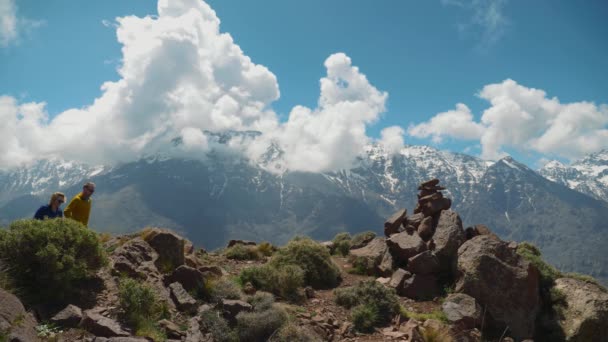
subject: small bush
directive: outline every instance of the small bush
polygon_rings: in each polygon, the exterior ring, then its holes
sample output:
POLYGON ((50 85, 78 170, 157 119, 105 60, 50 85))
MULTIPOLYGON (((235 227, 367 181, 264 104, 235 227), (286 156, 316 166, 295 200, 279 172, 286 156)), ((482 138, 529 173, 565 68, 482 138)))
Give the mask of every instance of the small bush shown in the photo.
POLYGON ((556 279, 562 276, 561 272, 552 266, 545 262, 542 258, 540 250, 535 246, 531 243, 523 242, 518 245, 517 250, 518 254, 538 268, 541 276, 541 287, 546 288, 551 287, 554 283, 556 279))
POLYGON ((249 282, 257 289, 270 292, 276 295, 286 299, 295 301, 299 299, 298 288, 302 287, 304 283, 304 271, 296 265, 285 265, 277 268, 267 265, 250 267, 243 270, 240 275, 240 281, 243 285, 249 282))
POLYGON ((269 340, 271 342, 319 342, 322 340, 309 330, 305 328, 297 326, 296 324, 290 322, 283 325, 280 329, 275 332, 269 340))
POLYGON ((259 312, 269 310, 274 305, 275 299, 272 294, 267 292, 259 291, 248 299, 247 302, 253 306, 254 310, 259 312))
POLYGON ((200 322, 202 330, 210 333, 213 337, 214 341, 221 342, 238 342, 239 340, 237 332, 236 332, 230 328, 227 322, 218 312, 213 310, 202 312, 200 322))
POLYGON ((157 326, 154 321, 150 320, 144 320, 140 321, 136 327, 135 334, 137 336, 146 337, 150 339, 155 342, 163 342, 167 340, 167 336, 163 329, 157 326))
POLYGON ((156 302, 157 298, 154 292, 150 287, 131 278, 125 278, 121 280, 119 288, 119 303, 120 307, 124 313, 125 317, 130 324, 135 325, 140 319, 151 319, 157 311, 156 302))
POLYGON ((273 307, 267 310, 259 312, 242 312, 237 315, 237 328, 238 335, 241 341, 267 341, 269 337, 285 323, 288 317, 286 312, 276 307, 273 307))
POLYGON ((317 288, 328 288, 335 287, 339 282, 340 273, 339 269, 333 262, 329 253, 325 247, 310 239, 306 238, 298 238, 290 241, 285 247, 278 250, 269 263, 271 267, 279 268, 288 265, 295 265, 300 267, 304 272, 304 280, 305 284, 317 288))
POLYGON ((421 321, 425 321, 429 319, 432 319, 447 323, 449 322, 445 313, 441 310, 435 310, 430 313, 418 313, 406 310, 405 308, 401 307, 400 312, 403 317, 409 318, 421 321))
POLYGON ((354 266, 347 271, 352 274, 367 275, 372 275, 376 274, 376 267, 373 260, 369 258, 363 257, 358 257, 350 256, 350 263, 354 266))
POLYGON ((376 237, 375 233, 371 231, 367 231, 365 232, 359 233, 353 236, 351 242, 351 247, 353 248, 357 248, 362 247, 361 245, 366 241, 370 241, 376 237))
POLYGON ((66 219, 52 219, 48 220, 19 220, 12 223, 8 230, 2 232, 0 240, 0 258, 12 283, 23 292, 24 296, 34 301, 42 301, 47 302, 51 298, 61 301, 74 296, 78 291, 80 283, 95 274, 93 273, 107 263, 104 251, 94 231, 90 230, 77 221, 66 219))
POLYGON ((421 332, 424 342, 453 342, 454 340, 450 333, 448 328, 441 329, 437 329, 430 327, 424 327, 421 332))
POLYGON ((359 305, 354 308, 351 312, 351 320, 356 330, 362 332, 372 332, 380 320, 378 310, 375 306, 367 304, 369 305, 359 305))
POLYGON ((209 293, 210 300, 217 303, 224 299, 241 299, 241 291, 237 283, 231 280, 223 278, 220 278, 216 280, 211 280, 206 282, 206 288, 204 292, 209 293))
POLYGON ((276 247, 271 244, 272 243, 266 242, 262 242, 257 246, 257 250, 264 256, 270 256, 276 251, 276 247))
POLYGON ((128 324, 138 330, 145 331, 147 335, 152 334, 153 328, 152 323, 162 318, 166 318, 167 312, 166 304, 158 299, 153 289, 146 284, 130 278, 123 278, 120 282, 118 298, 120 307, 128 324))
POLYGON ((333 253, 336 254, 344 256, 348 255, 351 247, 351 237, 349 233, 344 232, 336 235, 333 240, 333 253))
POLYGON ((393 289, 392 290, 373 280, 361 282, 355 286, 348 288, 336 289, 334 292, 336 303, 347 308, 361 305, 374 307, 378 313, 378 319, 375 324, 384 324, 388 322, 399 312, 400 306, 396 295, 393 289))
POLYGON ((229 259, 240 260, 257 260, 261 259, 262 255, 258 250, 256 246, 252 246, 240 244, 235 244, 233 247, 227 248, 224 252, 225 257, 229 259))

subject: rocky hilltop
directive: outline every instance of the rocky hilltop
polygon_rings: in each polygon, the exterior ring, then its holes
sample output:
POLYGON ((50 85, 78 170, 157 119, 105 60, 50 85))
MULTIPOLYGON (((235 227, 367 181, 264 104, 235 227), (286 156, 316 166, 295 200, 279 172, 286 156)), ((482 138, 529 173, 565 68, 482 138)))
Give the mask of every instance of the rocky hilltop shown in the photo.
POLYGON ((92 231, 63 220, 19 222, 0 235, 0 256, 2 260, 0 287, 0 341, 93 341, 97 342, 174 341, 575 341, 608 341, 608 292, 590 277, 562 273, 544 262, 537 248, 525 242, 503 241, 484 224, 464 228, 460 216, 451 209, 452 201, 445 196, 437 178, 420 184, 415 208, 409 217, 406 209, 399 210, 384 222, 384 237, 368 232, 355 235, 340 233, 332 241, 318 242, 299 236, 280 248, 265 242, 231 240, 226 247, 212 252, 199 248, 170 229, 148 228, 134 234, 114 236, 103 234, 87 240, 92 231), (75 260, 61 255, 75 255, 77 259, 104 260, 87 263, 88 270, 76 267, 75 260), (25 239, 45 240, 45 244, 14 250, 25 239), (71 235, 58 233, 62 229, 83 233, 82 238, 69 240, 71 235), (35 232, 47 231, 35 225, 51 225, 52 239, 35 232), (67 275, 78 280, 78 286, 66 286, 67 275), (18 263, 31 254, 37 264, 18 263), (92 244, 99 247, 99 254, 90 252, 92 244))

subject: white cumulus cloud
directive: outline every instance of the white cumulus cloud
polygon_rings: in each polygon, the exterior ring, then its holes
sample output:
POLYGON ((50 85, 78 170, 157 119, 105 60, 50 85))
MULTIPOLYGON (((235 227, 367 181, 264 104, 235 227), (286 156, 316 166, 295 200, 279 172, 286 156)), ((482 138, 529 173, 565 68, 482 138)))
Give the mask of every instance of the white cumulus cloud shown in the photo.
POLYGON ((381 138, 379 142, 389 154, 395 154, 399 152, 404 146, 404 138, 405 130, 399 126, 389 126, 391 127, 384 128, 381 132, 381 138))
POLYGON ((18 15, 18 9, 14 0, 0 0, 0 47, 6 47, 19 40, 23 33, 42 25, 42 21, 31 20, 18 15))
POLYGON ((598 105, 588 102, 561 103, 556 97, 549 98, 543 90, 525 87, 512 80, 508 79, 500 83, 485 85, 478 95, 490 103, 490 107, 484 111, 479 122, 476 122, 468 107, 459 104, 456 111, 437 114, 427 122, 410 126, 408 133, 413 136, 420 137, 432 136, 434 140, 439 141, 444 137, 450 137, 469 140, 479 140, 482 148, 481 158, 496 159, 505 155, 503 148, 515 148, 521 150, 527 150, 569 159, 575 159, 589 153, 608 148, 608 105, 598 105))
POLYGON ((285 151, 283 163, 290 170, 319 171, 347 167, 370 139, 365 133, 366 125, 373 123, 384 110, 387 94, 376 89, 344 53, 330 55, 324 63, 328 74, 320 80, 320 94, 317 108, 294 106, 286 122, 280 122, 271 105, 280 95, 277 79, 265 66, 254 63, 233 40, 230 34, 220 32, 220 20, 209 5, 199 0, 158 0, 158 15, 142 17, 132 16, 115 18, 117 40, 122 46, 122 62, 118 70, 121 79, 101 85, 102 95, 85 107, 66 110, 50 119, 43 103, 20 104, 12 97, 1 97, 0 116, 7 124, 2 127, 11 138, 1 144, 0 168, 12 167, 41 158, 54 156, 91 163, 113 163, 133 160, 144 154, 178 149, 203 156, 210 146, 204 131, 253 130, 264 133, 253 141, 249 139, 229 144, 255 158, 261 156, 270 144, 277 144, 285 151), (182 144, 176 147, 170 141, 179 137, 182 144))
POLYGON ((431 137, 434 142, 440 143, 443 137, 449 137, 468 140, 479 139, 483 131, 483 125, 473 122, 473 115, 470 110, 466 105, 460 103, 456 105, 456 109, 437 114, 427 122, 416 125, 411 125, 408 129, 408 134, 415 137, 422 138, 426 138, 431 137))

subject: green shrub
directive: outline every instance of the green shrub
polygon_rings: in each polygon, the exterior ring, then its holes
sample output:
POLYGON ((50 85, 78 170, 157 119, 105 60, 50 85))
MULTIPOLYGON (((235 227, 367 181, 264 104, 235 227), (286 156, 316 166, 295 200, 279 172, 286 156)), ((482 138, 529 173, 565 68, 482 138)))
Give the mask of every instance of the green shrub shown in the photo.
POLYGON ((120 282, 118 297, 119 301, 119 306, 123 313, 124 319, 130 326, 134 328, 137 336, 149 337, 155 341, 162 341, 166 340, 166 336, 162 330, 154 323, 163 318, 169 318, 168 309, 165 303, 159 300, 154 291, 149 285, 130 278, 123 278, 120 282))
POLYGON ((334 290, 335 300, 337 304, 348 308, 361 305, 374 307, 378 313, 378 317, 377 324, 384 324, 388 322, 398 313, 400 308, 398 300, 394 290, 388 288, 374 280, 360 282, 355 286, 347 288, 342 288, 334 290))
POLYGON ((304 272, 304 280, 305 284, 317 288, 329 288, 334 287, 339 283, 340 275, 339 269, 333 262, 329 253, 325 247, 310 239, 306 238, 298 238, 290 241, 285 247, 278 250, 269 262, 270 266, 278 268, 288 265, 295 265, 300 267, 304 272))
POLYGON ((118 297, 119 301, 119 307, 123 312, 126 319, 132 326, 136 326, 140 321, 149 320, 155 320, 165 318, 167 313, 166 303, 160 301, 152 288, 146 284, 131 278, 123 278, 120 282, 118 297))
POLYGON ((309 330, 305 328, 297 326, 296 324, 290 322, 285 324, 277 331, 272 336, 269 340, 271 342, 318 342, 322 341, 321 339, 309 330))
POLYGON ((404 308, 400 306, 400 314, 404 317, 413 319, 421 321, 425 321, 429 319, 432 319, 447 323, 449 322, 445 313, 441 310, 435 310, 430 313, 419 313, 408 311, 404 308))
POLYGON ((262 255, 258 250, 256 246, 252 246, 240 244, 235 244, 233 247, 227 248, 224 252, 225 257, 229 259, 242 260, 257 260, 261 259, 262 255))
POLYGON ((453 342, 454 338, 451 336, 449 328, 444 328, 436 329, 430 326, 423 328, 421 332, 424 342, 453 342))
POLYGON ((215 342, 238 342, 239 340, 237 332, 236 332, 230 328, 226 320, 216 311, 212 310, 209 310, 202 313, 200 318, 200 322, 202 330, 211 333, 215 342))
POLYGON ((367 304, 369 305, 359 305, 354 308, 351 312, 351 319, 356 330, 362 332, 372 332, 380 319, 379 315, 378 310, 375 306, 367 304))
POLYGON ((217 303, 224 299, 241 299, 241 291, 237 283, 231 280, 224 278, 220 278, 215 280, 211 280, 206 283, 207 287, 206 292, 209 293, 210 300, 217 303))
POLYGON ((336 254, 344 256, 348 255, 351 247, 351 237, 349 233, 344 232, 336 235, 333 240, 333 253, 336 254))
POLYGON ((257 246, 257 250, 264 256, 270 256, 276 251, 276 247, 271 244, 272 243, 266 242, 262 242, 257 246))
POLYGON ((296 265, 283 265, 277 268, 267 265, 250 267, 243 270, 240 275, 240 281, 243 285, 249 282, 257 289, 270 292, 276 295, 289 300, 299 300, 298 288, 302 287, 304 283, 304 271, 296 265))
POLYGON ((7 231, 3 229, 0 240, 0 258, 12 283, 23 292, 23 296, 31 300, 48 302, 50 298, 61 301, 74 296, 77 292, 82 281, 89 279, 97 270, 107 263, 104 251, 94 231, 90 230, 78 222, 70 219, 52 219, 50 220, 19 220, 12 223, 7 231))
POLYGON ((148 320, 143 320, 145 321, 140 321, 136 327, 135 334, 137 336, 146 337, 151 340, 155 342, 163 342, 167 340, 167 336, 164 330, 157 326, 154 321, 148 320))
POLYGON ((376 267, 373 260, 369 258, 365 257, 359 257, 351 256, 349 260, 353 267, 347 271, 352 274, 367 275, 376 275, 376 267))
POLYGON ((267 341, 269 337, 285 323, 288 317, 286 312, 276 307, 272 307, 266 311, 240 312, 237 316, 237 328, 238 335, 241 341, 267 341))
POLYGON ((252 305, 255 311, 265 311, 269 309, 274 305, 275 299, 272 294, 267 292, 260 291, 248 298, 247 302, 252 305))
POLYGON ((556 279, 562 276, 561 272, 552 266, 545 262, 542 258, 540 250, 535 246, 531 243, 523 242, 518 245, 517 250, 518 254, 538 268, 541 278, 541 287, 546 288, 552 287, 556 279))
POLYGON ((375 238, 377 234, 371 231, 367 231, 365 232, 359 233, 353 236, 351 241, 351 245, 354 249, 356 247, 354 246, 359 246, 365 242, 365 241, 369 241, 375 238))

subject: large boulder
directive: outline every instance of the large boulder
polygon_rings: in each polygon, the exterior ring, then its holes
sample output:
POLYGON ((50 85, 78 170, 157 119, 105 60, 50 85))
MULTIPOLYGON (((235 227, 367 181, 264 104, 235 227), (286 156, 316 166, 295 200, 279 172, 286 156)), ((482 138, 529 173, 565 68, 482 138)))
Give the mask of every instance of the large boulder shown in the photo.
POLYGON ((427 250, 409 259, 407 266, 407 270, 412 273, 419 274, 430 274, 435 273, 439 271, 440 267, 438 259, 433 252, 427 250))
POLYGON ((106 337, 123 337, 130 336, 130 334, 124 330, 122 328, 118 322, 110 318, 103 316, 98 312, 93 310, 86 310, 83 315, 83 318, 80 324, 82 328, 97 336, 106 337))
POLYGON ((384 224, 384 234, 388 237, 399 232, 399 228, 402 224, 406 218, 407 210, 405 209, 400 209, 389 218, 384 224))
POLYGON ((174 282, 169 285, 170 292, 171 296, 177 308, 181 311, 191 313, 196 311, 196 307, 197 303, 195 299, 187 292, 179 282, 174 282))
POLYGON ((455 288, 456 292, 465 293, 476 299, 481 306, 487 308, 487 313, 493 318, 489 323, 491 329, 501 332, 508 326, 511 335, 518 340, 534 337, 535 320, 540 307, 539 290, 539 272, 536 267, 521 257, 513 250, 509 248, 507 243, 493 238, 488 235, 479 235, 465 242, 458 250, 458 261, 457 266, 459 275, 455 288))
POLYGON ((377 274, 385 274, 386 272, 380 270, 379 267, 387 250, 385 238, 381 237, 377 237, 372 240, 364 247, 350 250, 350 253, 353 258, 361 258, 366 259, 366 265, 373 265, 373 272, 377 274))
POLYGON ((390 276, 393 272, 394 268, 394 261, 392 256, 389 250, 387 248, 380 263, 377 268, 378 274, 379 276, 386 277, 390 276))
POLYGON ((172 231, 158 228, 152 228, 144 231, 143 236, 144 240, 158 253, 158 258, 155 263, 158 269, 163 273, 167 273, 180 266, 185 263, 185 250, 186 240, 172 231))
POLYGON ((426 202, 424 204, 420 203, 419 212, 422 212, 426 216, 434 216, 439 213, 443 210, 448 210, 451 206, 451 198, 439 198, 439 199, 426 202))
POLYGON ((558 278, 555 283, 555 288, 565 295, 565 307, 563 310, 564 319, 560 321, 566 340, 575 342, 590 341, 608 341, 608 292, 599 286, 585 281, 571 278, 558 278))
POLYGON ((448 321, 452 324, 456 325, 461 329, 472 329, 481 325, 482 311, 480 306, 473 297, 463 293, 456 293, 448 295, 442 305, 442 309, 448 321))
POLYGON ((110 258, 113 271, 117 274, 125 274, 133 278, 146 279, 149 274, 154 273, 159 273, 154 263, 158 258, 158 253, 146 242, 140 238, 135 238, 128 241, 121 246, 115 249, 110 258))
POLYGON ((455 267, 459 247, 466 241, 466 237, 462 225, 461 219, 457 213, 451 210, 443 210, 440 214, 433 237, 435 248, 434 250, 435 254, 439 260, 442 271, 452 271, 455 267))
POLYGON ((0 333, 6 334, 7 341, 21 342, 40 341, 37 335, 35 328, 37 325, 36 319, 29 313, 27 313, 22 303, 17 297, 6 291, 0 288, 0 333))
POLYGON ((434 233, 433 226, 433 217, 429 216, 423 219, 419 225, 417 229, 418 234, 422 240, 426 242, 430 240, 432 237, 434 233))
POLYGON ((165 284, 168 285, 175 282, 179 282, 183 287, 186 291, 190 293, 199 291, 203 289, 205 284, 205 277, 203 273, 199 270, 185 265, 182 265, 175 269, 171 274, 166 276, 164 280, 165 284))
POLYGON ((418 229, 419 226, 424 218, 424 214, 420 213, 417 213, 413 215, 408 217, 407 218, 407 226, 411 226, 415 229, 414 230, 418 229))
POLYGON ((78 326, 83 317, 82 310, 78 307, 74 305, 70 304, 65 308, 61 311, 53 316, 50 320, 51 322, 63 327, 69 328, 73 328, 78 326))
POLYGON ((401 290, 406 279, 410 278, 412 275, 411 273, 405 270, 400 268, 395 271, 391 277, 388 283, 388 286, 400 291, 401 290))
POLYGON ((419 300, 430 300, 439 295, 439 288, 437 283, 437 279, 434 275, 430 274, 413 274, 413 275, 405 279, 401 288, 397 290, 398 294, 412 299, 419 300))
POLYGON ((410 234, 407 232, 402 232, 397 234, 392 235, 389 239, 386 240, 386 244, 388 247, 394 259, 398 263, 405 263, 409 258, 418 254, 426 250, 427 246, 423 240, 416 234, 410 234))

